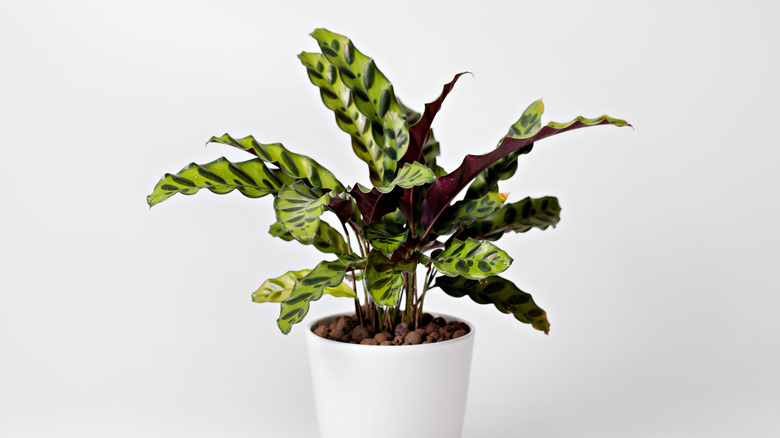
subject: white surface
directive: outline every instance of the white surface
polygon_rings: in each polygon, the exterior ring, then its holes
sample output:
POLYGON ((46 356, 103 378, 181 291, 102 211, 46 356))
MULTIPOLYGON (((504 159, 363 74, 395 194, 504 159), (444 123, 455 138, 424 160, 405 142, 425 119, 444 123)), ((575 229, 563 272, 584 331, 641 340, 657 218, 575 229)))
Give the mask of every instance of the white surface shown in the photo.
MULTIPOLYGON (((320 436, 324 438, 362 438, 368 435, 374 438, 422 437, 431 438, 460 438, 466 405, 474 340, 476 332, 473 328, 470 333, 454 340, 439 343, 369 348, 363 346, 326 340, 307 330, 305 334, 320 436), (376 379, 382 376, 389 378, 376 379)), ((445 315, 447 322, 456 319, 445 315)), ((308 328, 317 324, 307 324, 308 328)))
MULTIPOLYGON (((516 201, 526 196, 557 195, 563 207, 561 224, 554 230, 507 236, 497 243, 516 259, 506 276, 530 293, 548 313, 553 329, 548 337, 490 308, 432 293, 428 308, 461 315, 478 326, 464 437, 780 437, 780 338, 778 149, 778 7, 773 2, 511 2, 370 2, 140 1, 130 2, 3 2, 0 11, 0 127, 4 143, 0 240, 0 437, 310 437, 317 436, 302 328, 284 338, 275 327, 278 307, 250 304, 249 295, 265 278, 313 266, 323 258, 314 250, 271 238, 265 231, 272 221, 271 199, 249 200, 236 193, 221 197, 206 193, 172 199, 149 212, 144 200, 162 174, 222 156, 242 160, 241 152, 203 144, 212 134, 252 135, 314 157, 348 183, 367 182, 366 172, 308 81, 296 54, 317 49, 308 32, 320 26, 351 36, 392 81, 404 102, 419 110, 459 71, 473 71, 456 85, 434 123, 446 168, 453 169, 465 152, 488 152, 532 99, 545 98, 545 121, 606 114, 630 120, 637 129, 596 127, 546 140, 522 158, 517 177, 501 187, 516 201)), ((349 309, 350 303, 327 299, 313 305, 310 318, 349 309)))

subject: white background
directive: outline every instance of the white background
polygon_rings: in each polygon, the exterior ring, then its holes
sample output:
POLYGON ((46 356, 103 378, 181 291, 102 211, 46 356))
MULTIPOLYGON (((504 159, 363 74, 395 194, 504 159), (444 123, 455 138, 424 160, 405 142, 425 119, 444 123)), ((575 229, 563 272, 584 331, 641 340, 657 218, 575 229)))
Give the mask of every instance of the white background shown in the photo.
MULTIPOLYGON (((348 184, 368 181, 364 164, 352 156, 347 136, 339 131, 295 55, 318 48, 309 33, 319 26, 347 35, 392 79, 398 96, 420 111, 457 72, 468 70, 447 99, 434 124, 446 169, 455 169, 464 153, 487 153, 533 99, 545 98, 545 121, 606 114, 630 120, 637 129, 602 127, 580 130, 541 142, 521 161, 517 177, 501 186, 514 202, 526 196, 556 195, 563 208, 559 228, 507 236, 498 243, 516 259, 505 275, 531 294, 548 313, 553 329, 548 337, 491 308, 437 294, 428 299, 429 309, 461 315, 479 327, 463 437, 780 437, 780 323, 778 319, 778 158, 778 7, 772 2, 500 2, 372 2, 140 1, 126 2, 2 2, 0 8, 0 132, 3 141, 0 220, 0 437, 317 437, 301 326, 285 337, 275 328, 278 306, 251 304, 249 294, 266 278, 313 266, 324 258, 313 249, 271 238, 265 231, 273 221, 272 199, 248 200, 239 194, 178 196, 149 211, 145 199, 163 173, 224 156, 237 160, 249 157, 219 145, 203 146, 212 134, 250 135, 314 157, 348 184)), ((399 415, 421 415, 432 398, 378 409, 385 421, 399 415)), ((309 318, 349 309, 350 302, 326 298, 312 306, 309 318)))

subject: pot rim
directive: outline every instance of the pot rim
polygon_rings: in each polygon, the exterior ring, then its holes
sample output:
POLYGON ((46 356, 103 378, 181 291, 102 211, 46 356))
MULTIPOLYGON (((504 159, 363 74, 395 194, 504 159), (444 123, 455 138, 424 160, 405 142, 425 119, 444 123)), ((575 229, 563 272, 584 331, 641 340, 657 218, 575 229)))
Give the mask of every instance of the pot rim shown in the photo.
MULTIPOLYGON (((456 343, 469 341, 474 335, 476 331, 474 324, 469 321, 462 318, 443 313, 431 312, 427 312, 436 317, 442 317, 448 320, 453 319, 459 322, 462 322, 468 325, 470 329, 469 333, 461 337, 440 342, 435 342, 427 344, 401 345, 392 345, 397 349, 398 347, 411 348, 441 348, 448 345, 452 346, 456 343)), ((322 342, 340 346, 342 348, 377 347, 392 347, 390 346, 381 346, 373 345, 355 344, 323 338, 315 334, 313 330, 319 322, 344 316, 351 316, 355 312, 349 313, 340 312, 319 318, 307 326, 306 335, 312 342, 322 342)), ((385 350, 390 350, 394 348, 385 348, 385 350)))

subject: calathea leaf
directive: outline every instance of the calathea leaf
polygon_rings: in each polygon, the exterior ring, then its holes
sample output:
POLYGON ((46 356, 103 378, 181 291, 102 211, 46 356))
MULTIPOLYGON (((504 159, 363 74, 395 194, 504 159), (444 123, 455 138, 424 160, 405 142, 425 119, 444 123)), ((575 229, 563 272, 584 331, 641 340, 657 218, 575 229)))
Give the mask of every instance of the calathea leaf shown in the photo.
MULTIPOLYGON (((296 282, 298 280, 309 274, 311 270, 306 269, 297 271, 290 271, 278 277, 266 280, 257 290, 252 293, 252 300, 257 303, 270 302, 280 303, 286 300, 292 292, 296 282)), ((345 282, 343 282, 335 287, 324 287, 322 292, 337 297, 355 298, 357 293, 345 282)))
POLYGON ((468 199, 460 201, 447 208, 441 216, 437 225, 433 229, 435 234, 440 235, 445 235, 450 233, 458 227, 467 227, 479 219, 485 219, 494 213, 504 202, 507 198, 507 194, 499 193, 490 193, 478 199, 468 199))
POLYGON ((537 306, 529 294, 521 290, 511 282, 498 276, 492 276, 479 281, 460 277, 440 277, 436 278, 435 286, 439 287, 446 293, 454 297, 462 297, 467 295, 474 301, 480 304, 494 304, 499 311, 513 314, 518 321, 531 324, 535 329, 548 333, 550 326, 546 316, 546 312, 537 306))
POLYGON ((355 213, 352 198, 346 192, 342 193, 335 193, 331 191, 329 198, 328 208, 338 217, 342 224, 346 223, 351 219, 356 219, 359 217, 355 213))
POLYGON ((470 238, 465 241, 454 239, 447 243, 443 251, 437 252, 432 261, 437 270, 447 276, 462 276, 474 280, 479 280, 503 272, 511 265, 512 261, 508 254, 488 241, 478 241, 470 238))
POLYGON ((202 165, 191 163, 176 174, 166 173, 147 198, 147 203, 151 207, 178 193, 186 195, 196 194, 200 189, 205 188, 216 194, 226 194, 236 189, 245 196, 252 198, 258 198, 270 194, 276 194, 281 186, 294 180, 278 171, 272 171, 265 166, 262 161, 255 159, 243 162, 232 163, 223 157, 210 163, 202 165))
POLYGON ((298 181, 290 185, 286 185, 281 188, 274 200, 274 207, 277 221, 285 231, 290 232, 295 239, 305 244, 312 244, 316 233, 320 225, 320 217, 329 201, 329 194, 321 194, 318 190, 309 188, 303 181, 298 181))
POLYGON ((394 212, 397 208, 398 200, 404 194, 403 189, 397 187, 389 193, 384 194, 378 191, 376 187, 369 189, 358 184, 354 188, 350 189, 349 193, 355 201, 362 217, 364 225, 368 225, 378 220, 387 214, 394 212))
POLYGON ((351 90, 340 80, 338 68, 332 64, 321 54, 304 52, 298 56, 307 70, 309 78, 313 84, 320 88, 321 97, 326 107, 334 112, 336 121, 340 129, 351 136, 353 150, 357 157, 368 164, 371 182, 376 185, 382 185, 382 176, 384 172, 382 157, 381 144, 376 144, 372 131, 372 124, 357 108, 351 97, 351 90))
POLYGON ((346 256, 334 261, 323 261, 307 274, 297 280, 289 297, 281 303, 280 317, 276 321, 283 334, 288 334, 293 325, 303 320, 308 311, 310 302, 321 298, 325 287, 337 287, 343 282, 346 270, 351 267, 355 268, 365 264, 365 259, 346 256))
POLYGON ((280 143, 264 144, 257 142, 251 135, 237 140, 225 133, 222 137, 213 137, 208 141, 232 146, 244 150, 257 156, 263 161, 276 164, 285 174, 297 179, 306 179, 312 187, 344 191, 344 187, 337 179, 334 174, 309 157, 291 152, 280 143))
POLYGON ((404 243, 408 235, 408 230, 397 224, 387 221, 379 221, 371 224, 366 227, 364 233, 371 246, 382 252, 387 257, 391 257, 394 252, 404 243))
POLYGON ((422 205, 421 222, 427 233, 444 210, 461 190, 478 175, 490 166, 508 155, 531 147, 534 142, 561 133, 575 129, 592 126, 610 124, 616 126, 630 126, 626 121, 605 116, 592 119, 578 117, 567 123, 561 123, 551 122, 529 137, 516 138, 508 136, 504 138, 498 148, 489 153, 477 156, 467 155, 460 166, 452 172, 436 180, 430 188, 422 205))
POLYGON ((392 85, 385 75, 376 66, 373 60, 359 51, 347 37, 322 29, 316 29, 311 35, 317 40, 326 59, 339 69, 339 78, 350 90, 357 109, 368 118, 371 124, 372 133, 377 144, 381 146, 378 150, 382 152, 382 160, 384 172, 382 176, 382 185, 388 184, 393 178, 398 160, 405 154, 409 144, 409 133, 405 118, 405 113, 398 103, 394 93, 392 85))
POLYGON ((379 306, 395 306, 397 303, 404 285, 403 272, 394 262, 377 250, 372 250, 367 259, 364 277, 364 286, 369 296, 374 303, 379 306))
POLYGON ((395 178, 391 181, 389 185, 384 187, 375 187, 381 193, 389 193, 396 187, 409 188, 433 182, 436 178, 434 172, 426 166, 418 162, 406 163, 399 171, 395 178))
MULTIPOLYGON (((490 192, 498 192, 498 181, 510 179, 517 170, 517 160, 520 154, 530 152, 531 148, 526 148, 521 151, 514 152, 501 159, 486 169, 476 177, 469 187, 465 195, 465 199, 476 199, 490 192)), ((543 101, 539 99, 528 106, 516 123, 510 127, 507 136, 514 136, 519 138, 531 136, 541 128, 541 119, 544 109, 543 101)))
POLYGON ((462 232, 462 237, 478 237, 490 240, 497 240, 507 231, 512 231, 520 233, 525 232, 533 228, 544 230, 551 226, 555 227, 560 220, 561 208, 556 197, 531 198, 529 197, 517 202, 503 206, 493 214, 483 219, 476 221, 462 232))
MULTIPOLYGON (((440 109, 444 100, 451 90, 458 79, 468 72, 463 72, 454 76, 451 82, 444 85, 442 92, 437 99, 429 103, 425 104, 425 109, 418 122, 409 128, 410 140, 410 144, 409 149, 398 164, 418 162, 423 160, 424 152, 424 146, 426 145, 431 134, 431 127, 433 120, 440 109)), ((432 167, 430 162, 425 161, 426 164, 432 167)))
MULTIPOLYGON (((337 230, 330 226, 327 222, 320 220, 318 230, 316 231, 312 242, 315 248, 324 253, 331 253, 340 256, 349 252, 348 246, 343 236, 337 230)), ((290 231, 285 231, 279 223, 275 223, 269 228, 269 233, 273 236, 278 237, 286 241, 296 240, 290 231)))

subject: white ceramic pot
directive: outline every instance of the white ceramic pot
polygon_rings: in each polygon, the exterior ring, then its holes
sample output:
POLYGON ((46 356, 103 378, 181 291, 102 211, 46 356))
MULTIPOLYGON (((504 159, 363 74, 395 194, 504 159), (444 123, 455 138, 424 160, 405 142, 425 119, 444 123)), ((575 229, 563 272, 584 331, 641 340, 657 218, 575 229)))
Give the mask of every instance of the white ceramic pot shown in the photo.
MULTIPOLYGON (((344 343, 321 338, 312 332, 319 321, 309 326, 306 334, 314 393, 321 438, 460 438, 465 410, 475 330, 473 325, 467 322, 471 330, 468 334, 459 338, 438 343, 394 346, 376 346, 344 343)), ((448 321, 463 319, 440 315, 448 321)), ((334 320, 335 316, 324 320, 334 320)))

